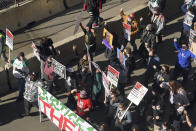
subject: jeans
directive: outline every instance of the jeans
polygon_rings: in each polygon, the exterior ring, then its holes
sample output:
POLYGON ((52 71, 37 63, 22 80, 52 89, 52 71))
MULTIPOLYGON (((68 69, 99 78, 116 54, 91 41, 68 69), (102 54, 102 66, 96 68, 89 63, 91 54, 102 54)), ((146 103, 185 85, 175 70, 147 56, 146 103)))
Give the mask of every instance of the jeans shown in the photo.
POLYGON ((25 87, 25 79, 23 78, 17 78, 19 90, 19 94, 18 99, 22 99, 23 97, 23 95, 25 87))
POLYGON ((36 102, 30 102, 26 100, 24 100, 24 106, 25 114, 28 115, 29 115, 30 111, 32 107, 37 107, 38 109, 38 103, 36 102))
POLYGON ((177 80, 177 77, 181 74, 182 74, 183 80, 183 82, 181 83, 185 84, 185 83, 188 79, 188 74, 191 68, 190 67, 184 68, 183 68, 178 64, 180 63, 176 63, 175 68, 173 74, 172 80, 177 80))

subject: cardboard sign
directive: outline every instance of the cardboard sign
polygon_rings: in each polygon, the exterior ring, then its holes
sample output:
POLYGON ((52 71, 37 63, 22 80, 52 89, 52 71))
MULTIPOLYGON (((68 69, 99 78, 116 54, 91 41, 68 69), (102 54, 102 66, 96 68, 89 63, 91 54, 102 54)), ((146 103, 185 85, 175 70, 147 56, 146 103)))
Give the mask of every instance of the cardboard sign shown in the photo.
POLYGON ((196 31, 195 31, 191 29, 190 31, 189 40, 189 44, 191 44, 194 38, 195 36, 196 38, 196 31))
POLYGON ((102 73, 102 82, 105 89, 105 95, 107 98, 110 94, 110 82, 107 77, 105 73, 103 71, 102 73))
POLYGON ((123 22, 124 32, 124 38, 129 41, 131 41, 131 26, 130 25, 123 22))
POLYGON ((120 73, 115 69, 111 66, 109 64, 108 69, 107 76, 108 80, 111 82, 112 86, 113 84, 116 88, 118 84, 119 75, 120 73))
POLYGON ((113 46, 112 47, 113 41, 113 35, 104 28, 103 34, 103 38, 104 38, 102 42, 108 49, 112 50, 113 46))
POLYGON ((125 66, 125 56, 117 47, 117 57, 119 60, 121 64, 125 66))
POLYGON ((10 30, 8 29, 6 29, 6 44, 12 51, 13 49, 13 43, 14 37, 10 30))
POLYGON ((40 87, 38 87, 38 96, 39 110, 45 114, 57 127, 63 131, 97 131, 92 126, 80 117, 67 107, 63 104, 57 99, 44 89, 40 87))
POLYGON ((188 25, 189 26, 190 26, 194 23, 192 23, 194 16, 194 15, 188 12, 187 12, 184 19, 184 24, 188 25))
POLYGON ((65 79, 66 79, 66 67, 54 59, 52 57, 53 70, 56 74, 65 79))
POLYGON ((138 106, 141 101, 146 94, 148 90, 148 89, 141 84, 142 83, 137 82, 133 89, 132 89, 130 93, 127 97, 128 99, 136 105, 138 106))
POLYGON ((99 70, 99 72, 102 72, 102 70, 101 70, 99 65, 96 63, 92 61, 91 62, 95 68, 99 70))
POLYGON ((82 10, 81 12, 76 18, 75 28, 73 34, 75 35, 79 29, 80 23, 81 23, 82 15, 82 10))

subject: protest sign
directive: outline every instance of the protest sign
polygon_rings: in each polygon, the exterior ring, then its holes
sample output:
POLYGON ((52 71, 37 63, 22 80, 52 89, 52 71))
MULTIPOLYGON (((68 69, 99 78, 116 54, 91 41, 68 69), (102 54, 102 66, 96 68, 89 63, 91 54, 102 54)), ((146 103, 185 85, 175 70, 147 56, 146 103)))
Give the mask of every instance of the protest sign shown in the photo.
POLYGON ((39 53, 36 51, 38 50, 35 44, 34 43, 33 41, 32 44, 32 45, 34 56, 36 56, 36 58, 40 61, 41 60, 40 57, 39 53))
POLYGON ((121 64, 125 66, 125 56, 117 47, 117 57, 119 60, 121 64))
POLYGON ((131 41, 131 26, 130 25, 123 22, 124 32, 124 38, 129 41, 131 41))
POLYGON ((110 86, 110 82, 107 77, 105 73, 103 71, 102 74, 102 82, 105 89, 105 95, 107 98, 110 94, 110 88, 109 90, 110 86))
POLYGON ((102 70, 101 70, 99 65, 96 63, 92 61, 91 62, 95 68, 99 70, 99 72, 102 72, 102 70))
POLYGON ((66 79, 66 67, 54 59, 52 58, 53 69, 54 73, 55 73, 61 77, 65 79, 66 79))
POLYGON ((193 40, 196 35, 196 31, 195 31, 191 29, 190 29, 189 42, 189 44, 191 44, 193 40))
POLYGON ((104 28, 103 33, 103 38, 104 38, 102 42, 108 49, 112 50, 113 46, 112 43, 113 45, 113 35, 104 28))
POLYGON ((97 131, 92 126, 80 117, 67 107, 63 104, 57 99, 44 89, 40 87, 38 87, 38 96, 39 110, 45 114, 57 127, 63 131, 97 131))
POLYGON ((119 75, 120 73, 115 69, 113 67, 109 65, 108 68, 107 76, 108 80, 112 83, 110 84, 113 84, 116 88, 118 84, 119 75))
POLYGON ((14 37, 10 30, 8 29, 6 29, 6 44, 12 51, 13 49, 13 43, 14 37))
POLYGON ((192 20, 193 22, 194 15, 189 12, 187 12, 184 19, 184 24, 188 25, 189 26, 193 25, 192 24, 192 20))
POLYGON ((127 97, 128 99, 136 105, 138 106, 141 101, 147 92, 149 90, 141 84, 142 83, 137 82, 133 89, 132 89, 130 93, 127 97))
POLYGON ((82 15, 82 10, 81 12, 76 18, 75 28, 73 34, 75 35, 79 29, 80 23, 81 23, 82 15))

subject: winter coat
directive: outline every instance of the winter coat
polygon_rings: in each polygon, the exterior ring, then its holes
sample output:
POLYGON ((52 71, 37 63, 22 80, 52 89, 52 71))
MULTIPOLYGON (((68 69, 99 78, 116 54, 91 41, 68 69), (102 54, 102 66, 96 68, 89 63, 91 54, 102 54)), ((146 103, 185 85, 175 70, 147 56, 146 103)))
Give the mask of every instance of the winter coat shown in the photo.
POLYGON ((96 96, 99 94, 102 88, 102 77, 101 73, 96 73, 95 77, 95 81, 93 85, 93 94, 96 96))
POLYGON ((151 21, 156 30, 156 33, 154 34, 160 34, 160 32, 164 29, 165 25, 165 17, 161 14, 159 14, 159 15, 156 19, 154 13, 152 17, 151 16, 151 21))
POLYGON ((143 44, 148 43, 150 48, 153 49, 157 48, 156 47, 156 38, 154 33, 152 30, 148 35, 148 31, 147 33, 146 28, 143 32, 142 36, 141 37, 141 43, 143 44))

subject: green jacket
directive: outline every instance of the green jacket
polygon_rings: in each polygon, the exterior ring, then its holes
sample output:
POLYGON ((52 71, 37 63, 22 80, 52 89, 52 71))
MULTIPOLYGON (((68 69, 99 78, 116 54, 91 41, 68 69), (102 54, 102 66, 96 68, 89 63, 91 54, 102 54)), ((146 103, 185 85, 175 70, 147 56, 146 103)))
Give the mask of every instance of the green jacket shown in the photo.
POLYGON ((102 88, 102 77, 101 73, 96 73, 95 78, 96 78, 94 83, 93 86, 93 94, 96 95, 99 93, 100 93, 100 92, 102 88))

